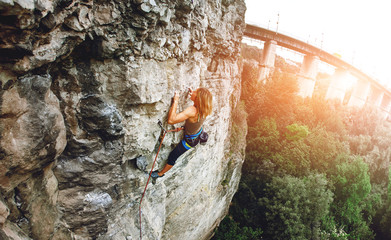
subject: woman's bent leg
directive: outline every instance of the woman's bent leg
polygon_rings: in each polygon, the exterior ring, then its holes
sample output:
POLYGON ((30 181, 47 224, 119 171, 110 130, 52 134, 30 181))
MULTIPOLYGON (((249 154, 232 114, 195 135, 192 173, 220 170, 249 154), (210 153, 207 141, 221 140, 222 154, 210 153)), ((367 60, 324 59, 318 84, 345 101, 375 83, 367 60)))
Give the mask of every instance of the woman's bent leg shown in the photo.
POLYGON ((157 174, 160 176, 161 176, 173 167, 173 165, 175 165, 177 159, 184 153, 189 149, 185 148, 182 142, 180 142, 171 152, 169 155, 167 163, 163 169, 157 174))
POLYGON ((161 177, 162 176, 174 166, 167 163, 164 167, 159 173, 158 171, 158 175, 161 177))
POLYGON ((190 148, 186 148, 181 141, 171 152, 168 157, 167 165, 168 164, 173 166, 174 165, 175 165, 177 159, 190 148))

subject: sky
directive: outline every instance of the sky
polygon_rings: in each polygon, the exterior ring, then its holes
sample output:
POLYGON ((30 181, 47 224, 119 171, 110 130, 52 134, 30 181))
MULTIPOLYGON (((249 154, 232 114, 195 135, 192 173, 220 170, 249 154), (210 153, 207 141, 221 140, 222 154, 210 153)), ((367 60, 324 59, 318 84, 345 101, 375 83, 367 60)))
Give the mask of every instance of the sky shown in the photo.
POLYGON ((332 54, 337 52, 342 59, 358 68, 368 75, 374 77, 379 83, 391 88, 391 1, 387 0, 270 0, 266 1, 258 0, 245 0, 247 9, 246 14, 246 23, 257 25, 271 30, 276 31, 309 43, 323 49, 332 54))

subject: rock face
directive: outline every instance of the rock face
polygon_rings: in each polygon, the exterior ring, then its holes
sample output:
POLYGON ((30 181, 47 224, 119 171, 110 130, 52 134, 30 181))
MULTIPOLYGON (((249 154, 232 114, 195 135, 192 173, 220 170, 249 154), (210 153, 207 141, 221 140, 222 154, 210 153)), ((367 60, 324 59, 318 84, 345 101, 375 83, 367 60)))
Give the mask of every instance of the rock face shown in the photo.
MULTIPOLYGON (((141 207, 141 219, 143 239, 208 239, 226 212, 239 183, 243 154, 245 134, 234 133, 242 139, 231 141, 233 127, 232 114, 240 96, 241 84, 240 43, 244 28, 245 1, 219 0, 132 0, 128 1, 70 0, 0 0, 0 239, 37 239, 50 240, 85 239, 140 239, 139 203, 158 147, 161 130, 157 122, 161 120, 165 128, 172 129, 165 123, 174 91, 180 91, 180 111, 190 104, 186 96, 187 88, 207 87, 213 94, 213 114, 205 121, 205 130, 210 134, 208 143, 191 150, 178 160, 176 165, 162 178, 148 185, 141 207)), ((166 133, 155 169, 162 168, 169 153, 181 139, 183 133, 166 133)))

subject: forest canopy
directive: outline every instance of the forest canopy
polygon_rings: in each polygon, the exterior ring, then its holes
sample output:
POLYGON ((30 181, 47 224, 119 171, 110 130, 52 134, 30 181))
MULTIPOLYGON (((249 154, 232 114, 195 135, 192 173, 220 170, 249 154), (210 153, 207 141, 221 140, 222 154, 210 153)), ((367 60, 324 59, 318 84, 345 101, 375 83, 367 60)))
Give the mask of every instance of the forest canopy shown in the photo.
POLYGON ((282 58, 277 56, 274 74, 264 82, 258 82, 259 65, 254 59, 260 59, 260 50, 244 45, 243 50, 242 94, 241 98, 245 106, 248 128, 246 154, 240 186, 233 199, 229 214, 222 222, 217 230, 213 239, 250 239, 391 239, 391 173, 389 168, 391 157, 391 124, 373 107, 368 104, 361 108, 348 107, 344 102, 324 99, 327 75, 321 72, 318 76, 313 97, 304 99, 298 96, 297 74, 300 69, 295 65, 290 65, 282 58))

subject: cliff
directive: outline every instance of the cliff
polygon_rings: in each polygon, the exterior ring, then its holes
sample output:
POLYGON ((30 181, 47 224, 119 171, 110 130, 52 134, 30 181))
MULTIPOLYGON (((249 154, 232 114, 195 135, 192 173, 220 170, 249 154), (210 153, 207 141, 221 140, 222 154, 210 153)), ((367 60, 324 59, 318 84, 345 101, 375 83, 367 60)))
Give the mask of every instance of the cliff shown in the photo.
MULTIPOLYGON (((244 28, 245 1, 221 0, 130 0, 126 1, 76 0, 0 0, 0 220, 0 239, 38 239, 47 240, 90 239, 139 239, 139 203, 158 147, 161 130, 157 123, 160 119, 166 128, 173 129, 165 123, 174 91, 180 91, 180 111, 190 104, 186 97, 187 88, 207 87, 213 94, 213 114, 205 121, 205 129, 210 136, 207 144, 193 149, 180 158, 174 168, 154 184, 149 184, 142 205, 142 223, 143 239, 208 239, 226 212, 239 183, 243 156, 245 130, 239 131, 233 125, 232 116, 241 92, 240 42, 244 28), (230 137, 234 131, 235 141, 230 137)), ((182 137, 182 133, 167 133, 155 167, 162 168, 169 153, 182 137)), ((239 124, 245 129, 245 123, 240 121, 240 113, 236 113, 239 124)))

